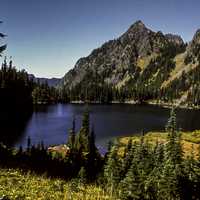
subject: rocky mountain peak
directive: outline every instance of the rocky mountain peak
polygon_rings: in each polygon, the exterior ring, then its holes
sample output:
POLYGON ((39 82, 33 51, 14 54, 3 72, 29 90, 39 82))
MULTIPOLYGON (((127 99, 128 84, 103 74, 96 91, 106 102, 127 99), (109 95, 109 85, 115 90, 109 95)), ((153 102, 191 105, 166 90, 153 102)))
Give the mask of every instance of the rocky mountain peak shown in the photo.
POLYGON ((137 21, 129 27, 129 28, 125 34, 126 35, 127 34, 140 32, 144 32, 148 31, 148 29, 145 25, 141 20, 139 20, 137 21))
POLYGON ((171 34, 166 34, 165 36, 168 40, 170 42, 175 44, 179 46, 182 45, 184 45, 184 42, 182 38, 180 37, 182 36, 171 34))
POLYGON ((140 20, 136 21, 133 25, 132 24, 130 28, 134 28, 138 27, 142 28, 146 28, 145 24, 140 20))
MULTIPOLYGON (((60 84, 69 88, 73 88, 84 83, 91 83, 98 78, 101 80, 101 84, 105 83, 109 85, 117 85, 124 84, 130 79, 135 79, 139 76, 138 73, 149 65, 152 57, 156 57, 162 53, 165 47, 167 52, 170 43, 177 52, 175 54, 179 51, 180 52, 181 47, 184 43, 181 37, 177 35, 169 34, 165 35, 161 32, 155 32, 146 27, 144 23, 140 19, 132 25, 129 28, 125 33, 118 38, 114 40, 109 41, 105 43, 100 47, 92 51, 90 55, 86 57, 79 59, 76 64, 75 67, 66 74, 60 84)), ((153 69, 149 70, 153 72, 153 69)), ((162 67, 163 65, 159 66, 162 67)))

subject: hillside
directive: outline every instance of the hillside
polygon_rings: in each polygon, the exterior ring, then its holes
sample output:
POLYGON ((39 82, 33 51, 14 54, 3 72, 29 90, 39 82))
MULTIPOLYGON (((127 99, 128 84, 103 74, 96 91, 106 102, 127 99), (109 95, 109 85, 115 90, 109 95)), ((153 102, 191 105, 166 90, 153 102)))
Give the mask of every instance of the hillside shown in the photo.
POLYGON ((157 100, 165 102, 174 102, 178 104, 182 104, 199 105, 200 101, 199 96, 200 93, 198 88, 200 73, 199 61, 200 37, 200 31, 198 30, 189 44, 185 44, 180 36, 171 34, 163 34, 161 31, 155 32, 146 27, 142 21, 137 21, 122 35, 118 38, 107 42, 100 47, 92 51, 89 56, 79 59, 72 70, 67 73, 59 84, 59 88, 63 90, 63 95, 67 97, 69 101, 76 100, 104 102, 135 100, 137 102, 142 102, 148 100, 157 100))
MULTIPOLYGON (((190 156, 192 153, 196 159, 199 155, 200 145, 200 131, 198 130, 191 132, 181 132, 182 136, 181 137, 181 142, 184 154, 184 157, 190 156)), ((144 137, 144 141, 145 141, 154 146, 158 143, 161 144, 165 144, 167 143, 167 139, 168 133, 164 132, 148 132, 144 137)), ((124 149, 130 139, 134 142, 139 142, 141 137, 142 136, 133 136, 129 137, 125 137, 119 138, 119 143, 121 147, 120 150, 120 154, 123 154, 124 149)))
POLYGON ((44 176, 40 176, 29 173, 23 173, 22 171, 18 170, 4 169, 0 169, 0 195, 1 199, 9 200, 10 199, 15 200, 19 199, 30 200, 34 200, 38 199, 43 200, 51 199, 56 200, 67 200, 71 199, 76 200, 90 200, 94 199, 101 200, 108 199, 108 198, 102 189, 94 185, 89 185, 85 188, 81 187, 79 184, 72 181, 68 182, 58 179, 51 179, 44 176))

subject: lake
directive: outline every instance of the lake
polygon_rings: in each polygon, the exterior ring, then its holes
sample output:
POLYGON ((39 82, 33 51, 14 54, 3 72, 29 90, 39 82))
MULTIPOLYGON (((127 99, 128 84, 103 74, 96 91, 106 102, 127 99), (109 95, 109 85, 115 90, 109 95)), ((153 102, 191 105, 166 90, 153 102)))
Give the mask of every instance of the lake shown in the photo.
MULTIPOLYGON (((159 106, 141 105, 113 104, 115 105, 89 105, 91 123, 94 127, 96 138, 96 142, 98 146, 103 146, 105 147, 108 141, 118 136, 128 136, 141 133, 143 131, 147 132, 148 131, 164 130, 165 125, 169 116, 170 110, 165 108, 157 107, 159 106)), ((84 105, 74 104, 56 104, 58 105, 42 106, 38 106, 21 129, 17 130, 19 135, 15 140, 13 145, 18 147, 21 145, 26 148, 28 135, 31 137, 32 144, 36 144, 42 141, 47 145, 59 144, 67 142, 68 131, 72 126, 73 115, 76 119, 76 130, 79 130, 81 123, 82 115, 86 107, 84 105)), ((184 130, 191 130, 200 129, 200 111, 194 110, 179 109, 177 112, 177 121, 178 127, 184 130)), ((15 127, 11 130, 14 131, 15 127)))

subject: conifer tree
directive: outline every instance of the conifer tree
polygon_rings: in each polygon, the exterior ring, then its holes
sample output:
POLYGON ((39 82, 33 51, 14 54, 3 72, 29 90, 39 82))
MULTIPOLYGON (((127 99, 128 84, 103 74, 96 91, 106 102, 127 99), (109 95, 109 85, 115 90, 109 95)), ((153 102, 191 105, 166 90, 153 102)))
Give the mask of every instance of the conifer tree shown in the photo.
POLYGON ((90 153, 94 153, 95 155, 97 148, 96 150, 95 139, 96 136, 95 135, 94 126, 92 126, 92 129, 89 136, 89 151, 90 153))
POLYGON ((101 162, 100 164, 101 159, 95 144, 95 137, 94 126, 92 126, 92 129, 90 133, 89 140, 89 149, 86 159, 86 166, 87 174, 88 174, 91 181, 95 179, 98 171, 99 171, 100 166, 101 168, 101 162))
POLYGON ((165 146, 165 154, 163 170, 162 171, 160 180, 158 182, 159 189, 158 192, 158 196, 161 196, 161 199, 181 199, 182 195, 181 187, 181 183, 183 174, 182 160, 183 154, 182 156, 181 138, 180 134, 177 132, 176 127, 176 114, 174 108, 172 108, 168 122, 166 127, 166 131, 168 131, 168 141, 166 145, 165 146))
POLYGON ((109 192, 111 196, 116 195, 118 185, 121 180, 121 162, 118 155, 118 146, 117 144, 113 146, 110 153, 109 153, 107 162, 105 166, 104 172, 104 176, 106 180, 106 187, 109 192))
POLYGON ((129 140, 127 145, 125 149, 125 153, 123 154, 125 154, 122 162, 122 176, 125 176, 129 169, 130 169, 132 162, 134 156, 136 143, 132 144, 132 140, 129 140))
POLYGON ((182 190, 185 199, 191 199, 192 196, 193 198, 194 199, 200 199, 200 195, 199 191, 200 185, 200 169, 198 165, 198 161, 195 159, 194 150, 194 146, 192 146, 192 150, 191 155, 188 155, 186 159, 184 161, 184 178, 182 186, 183 190, 182 190))
POLYGON ((90 133, 90 121, 89 117, 90 118, 88 109, 84 112, 83 116, 81 129, 80 130, 76 140, 77 144, 77 147, 79 151, 89 152, 87 151, 89 151, 89 147, 90 133))
POLYGON ((76 121, 75 123, 75 118, 73 118, 72 127, 69 131, 69 135, 67 145, 68 143, 68 145, 71 150, 75 150, 75 141, 76 143, 75 139, 76 141, 75 125, 76 121))
POLYGON ((159 168, 163 166, 164 158, 164 146, 163 144, 159 144, 157 140, 156 145, 154 149, 154 156, 155 154, 154 159, 154 164, 156 168, 159 168))
POLYGON ((135 145, 134 154, 133 158, 132 159, 131 165, 126 174, 124 179, 120 182, 119 187, 119 195, 120 199, 126 200, 133 199, 143 199, 144 190, 143 179, 144 178, 143 175, 144 170, 143 155, 145 158, 146 154, 142 155, 143 154, 144 146, 143 148, 144 143, 143 139, 141 139, 140 144, 135 145))
POLYGON ((123 180, 120 182, 119 187, 119 195, 120 199, 124 200, 135 199, 133 200, 140 199, 141 199, 142 191, 140 189, 140 178, 137 170, 137 166, 136 163, 133 162, 130 169, 129 168, 128 172, 123 180))
POLYGON ((166 130, 168 133, 168 141, 166 145, 165 158, 167 160, 171 161, 173 165, 174 164, 181 164, 183 155, 182 151, 181 142, 181 133, 179 132, 177 132, 176 123, 176 114, 174 108, 171 109, 170 117, 168 121, 166 126, 166 130))
POLYGON ((30 151, 31 145, 31 140, 30 136, 28 136, 27 141, 27 150, 30 151))

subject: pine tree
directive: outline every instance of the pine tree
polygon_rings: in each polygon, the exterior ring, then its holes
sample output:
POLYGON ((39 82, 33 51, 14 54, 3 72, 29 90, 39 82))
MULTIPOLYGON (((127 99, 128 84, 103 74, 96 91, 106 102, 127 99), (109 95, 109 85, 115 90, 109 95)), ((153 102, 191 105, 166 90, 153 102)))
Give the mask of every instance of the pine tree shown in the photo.
POLYGON ((176 133, 176 116, 175 109, 173 106, 170 112, 170 118, 169 118, 167 123, 166 126, 166 131, 170 133, 168 134, 172 134, 174 137, 176 133))
POLYGON ((154 149, 154 156, 155 154, 154 159, 154 163, 156 168, 162 168, 164 160, 164 146, 163 144, 159 144, 157 140, 156 145, 154 149))
POLYGON ((144 192, 144 185, 143 178, 144 180, 143 173, 144 171, 143 166, 145 169, 144 162, 144 157, 147 155, 143 154, 144 147, 143 146, 144 144, 143 137, 140 142, 140 144, 135 145, 134 152, 132 160, 131 165, 126 174, 124 179, 120 182, 119 187, 119 195, 120 199, 127 200, 132 199, 136 200, 137 199, 145 199, 143 198, 144 192))
POLYGON ((166 145, 165 157, 166 157, 165 159, 172 162, 172 164, 181 164, 183 156, 181 144, 181 133, 179 132, 177 132, 176 125, 176 114, 174 108, 172 108, 170 115, 170 117, 168 121, 166 126, 166 130, 168 133, 168 141, 166 145))
POLYGON ((162 171, 160 180, 158 182, 159 189, 158 192, 158 196, 160 196, 162 200, 163 199, 181 199, 182 195, 181 183, 183 176, 182 158, 183 158, 182 152, 181 141, 181 135, 177 132, 176 127, 176 115, 174 109, 173 107, 171 111, 170 117, 167 124, 166 129, 168 132, 168 141, 166 145, 165 146, 165 153, 163 170, 162 171))
POLYGON ((199 186, 200 188, 200 169, 198 165, 198 161, 195 158, 194 151, 194 147, 192 147, 192 150, 191 155, 187 156, 187 157, 184 161, 184 178, 182 182, 183 193, 184 195, 184 199, 191 199, 191 197, 194 199, 200 199, 199 186))
POLYGON ((95 135, 94 126, 92 126, 92 129, 90 133, 89 140, 89 152, 90 152, 95 154, 97 149, 96 150, 95 140, 96 136, 95 135))
POLYGON ((132 140, 129 140, 129 141, 125 149, 124 158, 123 157, 122 168, 122 176, 125 176, 129 169, 130 169, 134 155, 135 151, 135 146, 136 146, 135 142, 134 144, 132 144, 132 140))
POLYGON ((114 145, 112 148, 110 153, 109 153, 107 162, 104 169, 104 176, 106 180, 106 187, 110 194, 112 196, 116 194, 118 185, 122 178, 121 177, 121 162, 118 155, 118 145, 114 145))
POLYGON ((89 149, 88 153, 86 157, 86 166, 87 174, 88 174, 91 181, 95 179, 97 174, 100 170, 101 166, 101 159, 95 144, 95 136, 94 127, 93 125, 91 132, 90 131, 89 142, 89 149))
POLYGON ((27 141, 27 151, 30 151, 31 144, 31 140, 30 136, 28 136, 27 141))
POLYGON ((75 148, 75 141, 76 143, 75 139, 76 141, 75 125, 76 121, 75 123, 75 118, 73 118, 72 127, 69 131, 69 135, 67 144, 68 144, 69 147, 72 151, 75 150, 76 146, 75 148))
POLYGON ((84 113, 83 115, 82 124, 81 128, 77 137, 76 140, 78 150, 84 152, 88 152, 90 147, 89 148, 90 132, 90 118, 88 108, 84 113))

